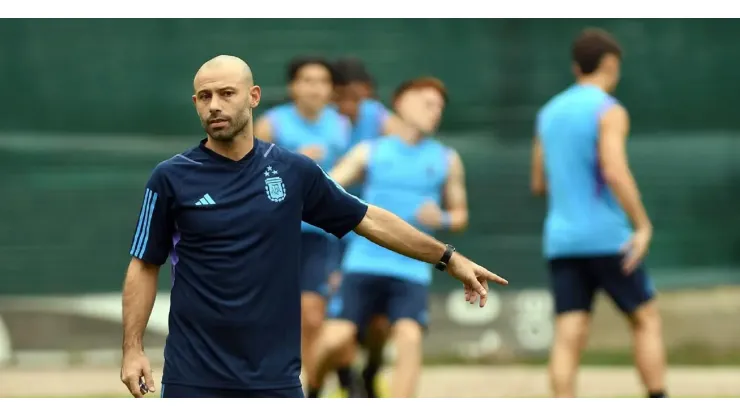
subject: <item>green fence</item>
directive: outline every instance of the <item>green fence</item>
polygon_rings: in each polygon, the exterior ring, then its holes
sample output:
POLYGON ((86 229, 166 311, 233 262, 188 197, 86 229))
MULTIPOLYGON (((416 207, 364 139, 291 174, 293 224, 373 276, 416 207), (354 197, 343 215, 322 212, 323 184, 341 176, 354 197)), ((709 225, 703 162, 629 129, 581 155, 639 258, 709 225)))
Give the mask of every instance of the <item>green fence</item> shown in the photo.
MULTIPOLYGON (((5 147, 0 154, 0 164, 6 168, 0 188, 8 203, 1 205, 4 232, 0 236, 0 293, 45 293, 118 290, 128 257, 128 247, 147 176, 156 163, 194 142, 98 137, 69 139, 39 136, 2 138, 5 147)), ((740 220, 736 208, 740 187, 740 136, 703 136, 677 137, 635 136, 630 147, 632 162, 657 229, 650 263, 664 286, 702 285, 729 282, 740 283, 740 234, 740 220)), ((471 211, 471 227, 464 235, 453 237, 453 241, 467 254, 516 281, 516 289, 545 285, 543 265, 540 259, 540 232, 545 203, 528 194, 528 145, 502 145, 491 136, 450 136, 446 141, 458 148, 467 166, 471 211)), ((440 277, 438 289, 449 288, 452 283, 440 277)), ((162 279, 164 289, 169 280, 162 279)))
POLYGON ((380 95, 386 98, 401 79, 422 74, 434 74, 448 82, 452 98, 444 130, 490 130, 511 138, 529 134, 536 107, 571 81, 569 58, 570 41, 585 26, 599 25, 613 31, 625 48, 624 81, 617 94, 632 110, 635 129, 646 132, 721 129, 740 129, 740 118, 735 117, 736 66, 740 61, 740 49, 734 46, 740 34, 740 26, 732 20, 647 20, 449 19, 383 19, 321 20, 308 19, 200 20, 175 19, 47 20, 4 20, 0 26, 0 48, 4 52, 0 75, 6 82, 2 107, 0 126, 3 130, 160 134, 192 134, 199 128, 189 99, 194 73, 204 61, 217 54, 232 54, 244 57, 253 66, 257 82, 265 87, 267 105, 284 97, 285 63, 296 54, 354 55, 366 59, 380 86, 380 95))
MULTIPOLYGON (((195 143, 202 134, 190 100, 192 77, 202 61, 221 53, 240 55, 249 61, 266 93, 265 107, 284 98, 284 65, 293 55, 315 53, 337 56, 350 54, 366 59, 385 98, 403 78, 430 73, 447 81, 453 97, 443 126, 445 140, 459 150, 467 166, 472 222, 467 234, 451 238, 465 252, 511 279, 515 289, 545 285, 539 238, 545 202, 528 196, 529 144, 535 110, 552 94, 569 84, 569 47, 571 39, 584 26, 598 25, 614 31, 626 50, 623 80, 617 95, 631 110, 634 134, 629 152, 657 231, 649 262, 662 287, 740 282, 740 218, 735 211, 740 199, 740 117, 735 116, 735 63, 740 62, 740 50, 731 43, 740 36, 740 26, 729 20, 351 20, 4 20, 0 26, 0 47, 4 51, 0 75, 6 82, 0 110, 0 188, 5 201, 0 207, 0 293, 65 293, 118 291, 144 183, 154 164, 195 143)), ((453 284, 437 278, 439 290, 453 284)))

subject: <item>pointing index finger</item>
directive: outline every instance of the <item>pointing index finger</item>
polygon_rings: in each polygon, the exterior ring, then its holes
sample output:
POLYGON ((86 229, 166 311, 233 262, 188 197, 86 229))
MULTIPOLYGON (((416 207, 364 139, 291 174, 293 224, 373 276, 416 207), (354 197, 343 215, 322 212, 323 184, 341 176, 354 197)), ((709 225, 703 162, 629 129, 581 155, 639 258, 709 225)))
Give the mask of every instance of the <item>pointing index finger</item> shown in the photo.
POLYGON ((483 269, 483 274, 486 279, 495 283, 502 285, 508 285, 508 281, 505 279, 493 273, 486 269, 483 269))

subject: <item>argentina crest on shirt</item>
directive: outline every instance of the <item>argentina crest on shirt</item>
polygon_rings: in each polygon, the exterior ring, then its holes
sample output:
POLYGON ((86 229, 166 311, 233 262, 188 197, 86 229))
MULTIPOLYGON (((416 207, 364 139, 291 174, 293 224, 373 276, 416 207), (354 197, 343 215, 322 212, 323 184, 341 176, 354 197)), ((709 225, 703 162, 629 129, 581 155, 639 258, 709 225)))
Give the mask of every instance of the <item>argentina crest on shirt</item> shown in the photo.
POLYGON ((277 176, 279 172, 270 166, 268 166, 265 171, 264 174, 266 178, 265 181, 265 189, 268 199, 273 202, 280 202, 284 200, 286 196, 286 190, 285 185, 281 177, 277 176))

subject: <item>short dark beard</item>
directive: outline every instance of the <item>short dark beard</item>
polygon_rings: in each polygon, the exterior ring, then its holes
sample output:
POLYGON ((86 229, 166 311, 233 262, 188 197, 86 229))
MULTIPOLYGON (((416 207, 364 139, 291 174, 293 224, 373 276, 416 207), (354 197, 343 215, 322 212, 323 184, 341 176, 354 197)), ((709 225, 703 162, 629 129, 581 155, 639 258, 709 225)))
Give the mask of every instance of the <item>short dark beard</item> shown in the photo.
MULTIPOLYGON (((207 128, 205 129, 207 134, 215 141, 224 142, 232 142, 234 138, 243 132, 249 125, 251 119, 250 115, 247 115, 241 125, 238 124, 234 124, 234 130, 230 132, 226 131, 221 131, 210 133, 207 128)), ((233 122, 236 123, 241 120, 236 119, 232 119, 233 122)))

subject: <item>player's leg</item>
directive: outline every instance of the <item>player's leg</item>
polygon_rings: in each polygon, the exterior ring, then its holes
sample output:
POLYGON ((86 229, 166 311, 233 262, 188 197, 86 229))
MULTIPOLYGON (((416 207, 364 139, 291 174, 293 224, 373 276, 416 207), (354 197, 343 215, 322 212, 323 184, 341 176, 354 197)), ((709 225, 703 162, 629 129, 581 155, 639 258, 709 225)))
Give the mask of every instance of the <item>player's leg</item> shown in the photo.
POLYGON ((590 314, 595 292, 598 287, 596 280, 590 277, 581 259, 554 259, 549 262, 551 288, 555 305, 555 336, 551 348, 548 369, 552 392, 555 397, 575 397, 577 372, 580 361, 581 354, 587 342, 590 322, 590 314))
POLYGON ((363 345, 367 348, 367 361, 362 373, 362 380, 367 397, 372 398, 383 397, 382 381, 377 377, 379 371, 383 365, 384 349, 390 334, 390 323, 387 317, 382 315, 374 315, 368 326, 367 335, 364 339, 363 345))
MULTIPOLYGON (((352 370, 352 365, 356 358, 358 348, 358 344, 361 338, 362 330, 358 328, 357 335, 357 342, 350 342, 343 346, 334 358, 337 369, 337 373, 339 385, 339 391, 329 397, 341 398, 360 397, 366 396, 358 384, 355 376, 352 370)), ((327 310, 327 319, 331 320, 340 318, 342 306, 342 301, 339 293, 335 293, 329 302, 327 310)))
POLYGON ((314 349, 316 340, 318 336, 325 317, 326 299, 328 292, 328 283, 329 273, 327 260, 331 255, 331 249, 329 237, 318 233, 304 232, 302 236, 301 249, 301 277, 301 305, 302 329, 301 333, 302 339, 302 359, 305 370, 312 368, 312 360, 315 355, 314 349))
MULTIPOLYGON (((357 377, 353 368, 353 364, 356 358, 358 349, 358 342, 351 342, 344 346, 337 355, 336 360, 336 371, 339 389, 335 394, 329 397, 342 398, 364 398, 365 394, 360 385, 357 377)), ((360 332, 358 328, 358 333, 360 332)))
MULTIPOLYGON (((384 347, 390 335, 390 325, 386 316, 379 314, 373 314, 369 324, 362 328, 358 328, 356 342, 345 345, 337 355, 336 360, 341 363, 337 371, 340 387, 339 394, 334 397, 360 398, 368 398, 387 397, 387 390, 381 378, 377 377, 379 370, 383 364, 384 347), (355 376, 351 369, 360 345, 367 351, 366 364, 363 370, 361 379, 355 376)), ((385 310, 385 305, 382 303, 373 305, 376 309, 385 310)))
POLYGON ((362 328, 366 324, 377 296, 376 292, 377 278, 371 276, 347 274, 342 281, 337 298, 332 301, 330 318, 324 324, 316 344, 315 355, 312 361, 313 368, 309 369, 308 375, 309 397, 318 397, 320 390, 323 386, 325 375, 344 363, 338 362, 346 345, 356 342, 358 328, 362 328))
POLYGON ((622 271, 622 256, 610 256, 596 259, 592 263, 593 270, 601 277, 601 285, 617 305, 628 317, 634 341, 634 357, 636 366, 649 397, 666 397, 665 389, 666 355, 662 332, 662 323, 655 299, 656 292, 650 278, 642 266, 637 269, 629 276, 625 276, 622 271))
POLYGON ((667 364, 665 347, 662 332, 662 321, 655 301, 651 300, 638 307, 629 315, 634 341, 635 364, 647 391, 648 397, 655 398, 661 398, 666 397, 665 373, 667 364))
POLYGON ((388 278, 388 317, 391 323, 391 332, 396 352, 396 357, 391 386, 391 396, 398 398, 413 397, 416 393, 417 387, 422 365, 422 343, 424 330, 427 324, 427 290, 426 286, 416 283, 398 279, 388 278))
POLYGON ((358 328, 357 324, 353 320, 345 319, 329 319, 324 324, 316 344, 315 353, 316 354, 312 361, 314 367, 308 370, 308 387, 309 397, 319 397, 322 388, 323 388, 325 376, 331 371, 345 363, 337 359, 343 357, 342 351, 349 344, 354 342, 358 328))
MULTIPOLYGON (((356 343, 350 343, 340 352, 338 358, 339 362, 344 363, 339 365, 336 371, 340 389, 339 393, 339 397, 363 397, 357 389, 356 377, 352 368, 352 364, 356 356, 357 348, 356 343)), ((341 281, 341 273, 340 269, 341 263, 347 244, 347 239, 340 239, 335 246, 335 261, 333 261, 336 270, 330 278, 330 287, 334 289, 338 289, 338 285, 331 284, 334 280, 341 281)))

